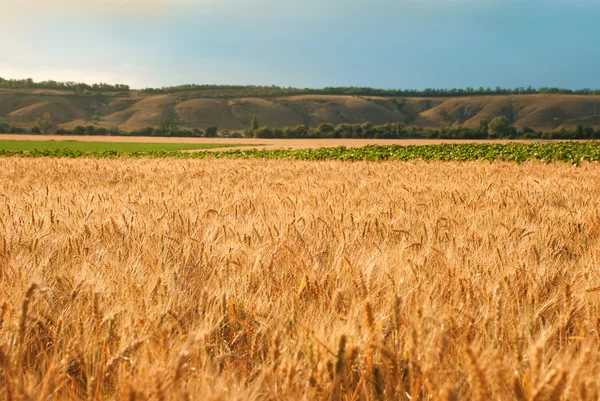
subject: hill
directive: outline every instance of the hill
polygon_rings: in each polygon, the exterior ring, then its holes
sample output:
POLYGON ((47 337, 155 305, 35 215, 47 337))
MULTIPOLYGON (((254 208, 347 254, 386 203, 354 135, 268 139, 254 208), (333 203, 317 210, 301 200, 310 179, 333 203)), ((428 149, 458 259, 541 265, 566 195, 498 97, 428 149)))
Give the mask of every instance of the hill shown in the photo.
POLYGON ((440 97, 394 97, 331 95, 307 95, 260 97, 197 97, 193 90, 167 94, 138 91, 89 95, 74 94, 68 91, 31 89, 0 89, 0 117, 4 116, 9 124, 20 127, 32 127, 37 117, 48 111, 62 128, 71 129, 79 125, 94 125, 107 128, 117 127, 125 131, 157 126, 162 118, 173 118, 181 128, 196 128, 203 129, 209 126, 217 126, 223 130, 244 130, 249 126, 253 116, 257 116, 259 124, 272 127, 294 126, 300 124, 306 124, 313 127, 325 122, 338 123, 361 123, 367 121, 377 124, 396 122, 423 127, 439 127, 457 125, 476 127, 483 118, 489 120, 501 115, 508 117, 517 128, 529 127, 536 130, 548 131, 563 127, 569 129, 578 124, 600 129, 600 95, 546 94, 440 97))

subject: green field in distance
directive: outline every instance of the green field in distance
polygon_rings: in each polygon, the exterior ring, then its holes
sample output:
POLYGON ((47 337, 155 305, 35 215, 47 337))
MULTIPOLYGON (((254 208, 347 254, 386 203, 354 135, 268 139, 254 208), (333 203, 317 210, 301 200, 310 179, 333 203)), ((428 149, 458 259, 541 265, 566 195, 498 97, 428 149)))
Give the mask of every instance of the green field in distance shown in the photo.
POLYGON ((213 148, 239 147, 245 145, 235 144, 201 144, 179 143, 165 143, 109 142, 87 142, 70 140, 62 141, 51 141, 7 140, 0 140, 0 149, 16 151, 31 151, 35 149, 42 150, 53 150, 66 149, 74 151, 89 152, 101 152, 105 151, 128 152, 172 151, 179 150, 197 150, 213 148))

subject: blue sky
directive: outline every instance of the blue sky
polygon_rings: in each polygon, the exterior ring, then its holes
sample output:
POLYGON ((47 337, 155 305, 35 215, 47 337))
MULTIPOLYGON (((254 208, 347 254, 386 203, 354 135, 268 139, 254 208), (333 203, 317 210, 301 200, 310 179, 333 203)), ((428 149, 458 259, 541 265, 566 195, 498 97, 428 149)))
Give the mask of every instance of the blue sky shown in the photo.
POLYGON ((200 0, 0 0, 0 8, 5 16, 0 27, 3 55, 0 59, 0 77, 127 83, 135 87, 156 87, 191 83, 204 84, 253 84, 304 87, 342 86, 368 86, 382 88, 421 88, 555 86, 570 88, 600 88, 600 1, 582 0, 200 0))

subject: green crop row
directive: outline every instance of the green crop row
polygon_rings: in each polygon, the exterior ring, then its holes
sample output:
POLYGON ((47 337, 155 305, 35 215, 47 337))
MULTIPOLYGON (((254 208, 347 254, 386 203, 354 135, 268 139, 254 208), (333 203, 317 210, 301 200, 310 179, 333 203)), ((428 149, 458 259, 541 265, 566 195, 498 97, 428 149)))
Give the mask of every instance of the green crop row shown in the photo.
POLYGON ((77 158, 82 157, 105 158, 130 157, 171 158, 193 159, 200 158, 242 158, 307 160, 382 161, 386 160, 395 161, 421 160, 430 161, 511 161, 519 163, 531 160, 537 160, 547 162, 565 162, 577 164, 584 161, 595 162, 600 160, 600 142, 588 141, 586 142, 522 143, 494 144, 449 144, 404 146, 400 145, 386 145, 380 146, 372 145, 356 148, 343 147, 291 150, 274 150, 244 149, 209 152, 210 151, 187 152, 158 150, 152 151, 133 152, 108 150, 102 151, 84 151, 68 149, 36 149, 29 151, 0 149, 0 156, 39 157, 60 157, 77 158))

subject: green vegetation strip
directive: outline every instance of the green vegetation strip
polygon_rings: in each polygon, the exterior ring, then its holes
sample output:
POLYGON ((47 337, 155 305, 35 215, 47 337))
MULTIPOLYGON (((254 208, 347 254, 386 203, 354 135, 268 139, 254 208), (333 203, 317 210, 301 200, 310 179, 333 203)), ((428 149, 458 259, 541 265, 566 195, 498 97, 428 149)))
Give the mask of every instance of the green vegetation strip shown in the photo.
POLYGON ((121 157, 183 158, 187 159, 204 158, 243 158, 311 160, 380 161, 386 160, 397 161, 422 160, 429 161, 511 161, 519 163, 531 160, 537 160, 545 162, 566 162, 576 164, 584 161, 595 162, 600 160, 600 142, 590 141, 586 142, 524 143, 494 144, 449 144, 412 146, 392 145, 377 146, 373 145, 357 148, 342 147, 294 150, 262 150, 252 149, 242 150, 185 152, 164 150, 127 152, 112 150, 85 152, 80 150, 66 149, 37 149, 27 152, 19 150, 8 150, 0 148, 0 156, 43 157, 94 157, 98 158, 121 157))
POLYGON ((74 154, 79 156, 87 154, 95 155, 97 154, 101 156, 105 152, 121 154, 149 152, 175 151, 233 147, 245 146, 240 144, 201 144, 179 143, 154 143, 114 142, 88 142, 67 140, 65 141, 38 141, 16 140, 0 140, 0 152, 4 151, 12 152, 16 151, 41 152, 51 152, 53 156, 60 156, 73 157, 74 154))

